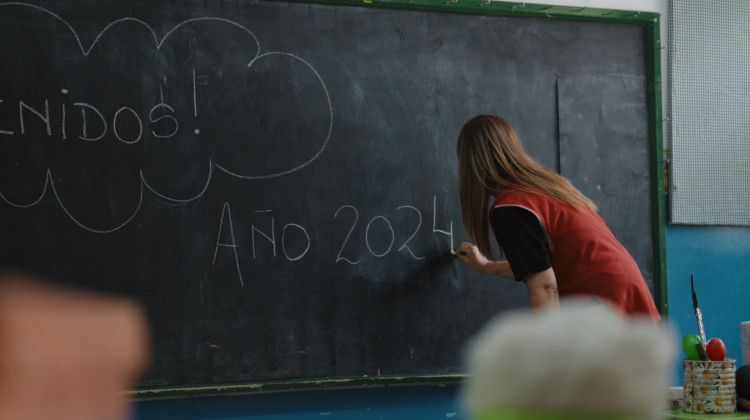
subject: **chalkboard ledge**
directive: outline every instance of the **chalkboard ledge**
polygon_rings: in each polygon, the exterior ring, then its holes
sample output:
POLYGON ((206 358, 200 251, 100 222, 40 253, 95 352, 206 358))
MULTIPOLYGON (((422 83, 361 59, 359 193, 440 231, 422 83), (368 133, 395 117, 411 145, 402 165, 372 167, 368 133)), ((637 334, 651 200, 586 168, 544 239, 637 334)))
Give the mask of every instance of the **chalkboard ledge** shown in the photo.
POLYGON ((399 375, 393 375, 329 378, 292 381, 275 381, 252 383, 230 384, 215 384, 203 386, 178 387, 143 389, 132 390, 126 394, 132 399, 141 401, 145 400, 178 398, 214 395, 230 395, 302 390, 313 390, 343 388, 377 387, 430 384, 434 385, 449 384, 457 384, 462 382, 469 376, 464 374, 446 374, 444 375, 423 375, 419 376, 399 375))

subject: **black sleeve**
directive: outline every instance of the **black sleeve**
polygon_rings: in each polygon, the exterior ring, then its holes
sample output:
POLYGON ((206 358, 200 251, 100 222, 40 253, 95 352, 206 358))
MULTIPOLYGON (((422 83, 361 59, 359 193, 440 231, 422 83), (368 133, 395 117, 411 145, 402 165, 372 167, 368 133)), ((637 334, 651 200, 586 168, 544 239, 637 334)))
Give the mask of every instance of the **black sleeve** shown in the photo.
POLYGON ((495 208, 492 213, 495 235, 510 265, 516 280, 521 280, 526 276, 546 270, 552 266, 547 239, 540 222, 533 213, 520 207, 509 206, 495 208))

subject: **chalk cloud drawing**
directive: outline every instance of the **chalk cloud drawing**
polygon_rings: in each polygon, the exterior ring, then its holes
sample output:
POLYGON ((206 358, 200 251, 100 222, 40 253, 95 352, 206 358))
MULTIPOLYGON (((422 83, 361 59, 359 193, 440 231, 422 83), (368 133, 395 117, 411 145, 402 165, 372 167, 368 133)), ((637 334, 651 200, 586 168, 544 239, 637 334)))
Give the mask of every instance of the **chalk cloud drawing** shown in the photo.
MULTIPOLYGON (((18 2, 0 2, 0 26, 24 29, 23 19, 50 19, 45 28, 55 28, 68 34, 20 34, 45 41, 70 43, 71 53, 56 71, 86 81, 85 69, 97 59, 121 71, 102 89, 112 89, 113 98, 126 97, 133 86, 123 85, 125 80, 146 92, 151 89, 159 91, 149 110, 126 104, 91 104, 76 96, 76 86, 56 86, 43 98, 8 98, 5 84, 19 81, 0 78, 0 112, 13 114, 0 127, 0 144, 23 137, 31 125, 46 126, 47 138, 37 133, 34 142, 42 148, 54 141, 76 152, 86 146, 112 149, 139 146, 140 168, 123 163, 132 154, 107 151, 116 169, 102 168, 94 153, 77 155, 90 160, 91 170, 82 170, 78 178, 72 175, 73 162, 64 162, 65 154, 47 153, 47 167, 26 168, 22 181, 37 179, 38 189, 22 194, 0 189, 0 199, 12 207, 29 208, 49 201, 44 198, 53 197, 67 216, 81 228, 96 233, 111 233, 127 225, 141 210, 145 192, 166 204, 181 205, 198 200, 206 193, 217 173, 255 182, 290 174, 308 166, 324 152, 331 136, 333 124, 333 108, 331 98, 324 80, 312 64, 296 54, 280 51, 262 52, 260 39, 239 22, 217 17, 192 18, 178 23, 160 38, 149 24, 137 18, 125 17, 106 24, 87 45, 72 25, 56 13, 37 5, 18 2), (63 194, 59 188, 61 183, 92 176, 101 171, 123 183, 132 182, 135 193, 128 196, 130 204, 117 206, 121 211, 111 225, 103 227, 88 223, 85 216, 72 210, 71 201, 88 194, 115 194, 111 191, 90 190, 63 194), (311 142, 302 150, 289 152, 288 136, 291 132, 308 134, 311 142), (141 54, 135 57, 114 55, 109 50, 132 38, 151 41, 135 47, 126 45, 126 54, 141 54), (84 120, 76 133, 71 123, 75 118, 84 120), (11 118, 20 118, 20 124, 6 126, 11 118), (142 80, 126 79, 148 73, 142 80), (25 194, 34 194, 33 198, 17 198, 25 194), (285 90, 278 96, 273 89, 285 90), (116 89, 125 91, 120 97, 116 89), (165 61, 168 67, 158 68, 165 61)), ((22 68, 13 70, 22 75, 30 69, 22 68)), ((4 187, 23 184, 10 181, 4 187)), ((27 83, 35 83, 31 72, 27 83)), ((19 159, 15 166, 29 163, 19 159)), ((3 176, 16 173, 4 170, 3 176)))

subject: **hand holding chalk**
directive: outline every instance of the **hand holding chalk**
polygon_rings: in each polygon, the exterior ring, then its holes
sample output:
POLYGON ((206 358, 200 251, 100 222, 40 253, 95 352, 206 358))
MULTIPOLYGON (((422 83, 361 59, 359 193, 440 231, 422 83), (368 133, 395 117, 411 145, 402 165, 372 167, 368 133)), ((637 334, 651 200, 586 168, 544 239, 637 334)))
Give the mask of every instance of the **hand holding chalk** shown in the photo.
POLYGON ((468 250, 462 250, 460 246, 459 248, 455 250, 451 249, 451 255, 452 255, 457 258, 459 257, 459 255, 463 256, 467 256, 471 253, 466 251, 468 250))
POLYGON ((460 250, 455 250, 451 249, 450 254, 458 259, 459 255, 466 256, 468 255, 468 253, 460 250))
POLYGON ((491 272, 490 267, 491 263, 479 250, 475 244, 467 242, 463 242, 456 250, 452 250, 451 253, 457 257, 461 261, 474 271, 485 274, 490 274, 491 272))

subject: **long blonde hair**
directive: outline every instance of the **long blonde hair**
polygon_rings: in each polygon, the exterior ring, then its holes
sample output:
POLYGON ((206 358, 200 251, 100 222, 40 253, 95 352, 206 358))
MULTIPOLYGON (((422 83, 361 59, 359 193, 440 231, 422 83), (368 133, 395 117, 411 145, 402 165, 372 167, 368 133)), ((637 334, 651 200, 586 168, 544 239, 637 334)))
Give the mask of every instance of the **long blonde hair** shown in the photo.
POLYGON ((548 168, 528 155, 511 125, 503 119, 495 116, 480 115, 471 119, 463 126, 458 139, 457 148, 459 167, 459 191, 464 228, 483 254, 492 258, 492 250, 490 242, 488 210, 492 200, 503 190, 510 189, 536 193, 545 193, 562 203, 579 210, 587 208, 597 211, 596 205, 571 184, 569 180, 548 168))

